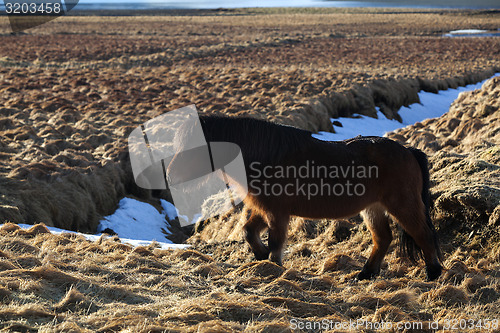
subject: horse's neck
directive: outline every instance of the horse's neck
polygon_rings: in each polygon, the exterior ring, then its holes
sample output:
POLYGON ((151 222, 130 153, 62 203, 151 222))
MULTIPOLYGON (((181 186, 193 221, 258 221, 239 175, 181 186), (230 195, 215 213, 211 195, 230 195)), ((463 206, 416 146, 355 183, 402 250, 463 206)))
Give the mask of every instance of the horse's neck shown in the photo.
POLYGON ((301 150, 305 149, 309 145, 308 140, 312 138, 309 133, 300 130, 277 125, 253 120, 239 119, 223 119, 209 118, 202 121, 207 142, 230 142, 239 146, 246 165, 255 161, 265 164, 271 164, 278 163, 301 150))
POLYGON ((266 147, 266 138, 270 133, 265 134, 263 133, 258 133, 259 129, 248 126, 237 126, 242 124, 236 124, 236 126, 232 128, 217 128, 217 126, 211 126, 206 128, 205 135, 207 142, 228 142, 236 144, 240 148, 243 159, 246 166, 255 161, 263 162, 269 159, 268 153, 269 147, 266 147))

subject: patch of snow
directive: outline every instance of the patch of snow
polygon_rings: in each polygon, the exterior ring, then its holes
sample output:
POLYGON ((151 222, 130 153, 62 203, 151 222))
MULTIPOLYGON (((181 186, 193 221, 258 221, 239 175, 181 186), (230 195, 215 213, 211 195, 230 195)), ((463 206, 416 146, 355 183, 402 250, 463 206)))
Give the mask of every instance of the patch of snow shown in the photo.
POLYGON ((340 121, 342 123, 342 127, 334 127, 336 133, 324 132, 321 131, 317 134, 311 134, 315 138, 324 141, 337 141, 349 139, 359 135, 368 136, 381 136, 381 133, 394 130, 401 127, 401 123, 395 120, 389 120, 377 109, 377 115, 378 119, 361 115, 355 115, 359 118, 346 118, 342 117, 334 120, 340 121))
POLYGON ((464 29, 460 30, 456 30, 448 32, 451 34, 474 34, 483 33, 487 32, 487 30, 471 29, 464 29))
POLYGON ((165 200, 161 199, 161 205, 167 217, 171 220, 175 219, 178 215, 178 211, 175 206, 171 203, 165 200))
MULTIPOLYGON (((177 244, 169 242, 170 243, 164 242, 156 242, 158 245, 160 249, 185 249, 190 247, 190 245, 188 244, 177 244)), ((135 247, 140 246, 147 246, 151 244, 152 243, 151 241, 143 240, 131 239, 123 238, 119 237, 123 244, 124 243, 129 244, 135 247)))
MULTIPOLYGON (((46 226, 49 231, 54 234, 70 233, 84 236, 87 240, 96 241, 100 238, 102 234, 98 234, 94 235, 81 233, 58 228, 54 227, 46 226)), ((176 244, 164 242, 157 242, 159 248, 164 249, 184 249, 190 247, 190 245, 184 244, 176 244)), ((140 240, 124 238, 120 238, 121 242, 124 243, 129 244, 135 247, 140 246, 147 246, 151 244, 151 241, 140 240)), ((23 229, 28 229, 34 226, 33 225, 25 224, 16 224, 23 229)))
POLYGON ((493 31, 474 29, 461 29, 463 30, 458 30, 450 31, 450 32, 443 35, 445 37, 495 37, 500 36, 500 33, 497 32, 493 30, 493 31))
MULTIPOLYGON (((148 241, 158 240, 164 242, 170 242, 162 231, 163 229, 167 234, 171 233, 168 229, 169 225, 166 219, 166 212, 160 213, 156 208, 149 204, 130 198, 124 198, 120 200, 118 209, 111 215, 105 217, 100 221, 97 232, 101 232, 107 228, 112 229, 120 238, 124 238, 148 241)), ((162 202, 162 207, 166 207, 170 216, 174 216, 174 212, 168 204, 162 202)))
MULTIPOLYGON (((377 106, 377 119, 361 115, 354 115, 358 118, 350 118, 344 117, 331 120, 338 121, 343 125, 342 127, 334 126, 336 133, 325 132, 321 132, 311 135, 319 140, 328 141, 338 141, 352 138, 359 135, 368 136, 382 136, 388 132, 411 125, 429 118, 439 117, 448 112, 450 106, 458 97, 460 93, 480 89, 488 79, 478 83, 452 89, 441 91, 437 94, 426 92, 419 92, 420 103, 416 103, 409 106, 400 108, 398 112, 402 119, 402 123, 395 120, 387 119, 377 106)), ((500 76, 499 72, 492 77, 500 76)))
MULTIPOLYGON (((55 234, 70 233, 83 235, 87 239, 91 241, 96 241, 101 237, 102 231, 108 228, 116 232, 121 241, 135 247, 148 245, 155 240, 161 249, 182 249, 190 247, 190 245, 184 244, 174 244, 164 236, 170 233, 168 221, 178 217, 178 211, 171 203, 164 200, 160 201, 163 210, 160 214, 156 208, 149 204, 130 198, 124 198, 119 202, 119 206, 113 214, 105 217, 100 222, 98 228, 98 234, 93 235, 47 226, 48 230, 55 234)), ((33 225, 25 224, 17 224, 24 229, 29 229, 33 225)), ((180 215, 179 218, 184 218, 180 215)))
POLYGON ((194 215, 192 220, 190 222, 189 219, 186 215, 179 215, 179 212, 177 208, 171 203, 162 199, 161 200, 161 205, 163 209, 163 213, 167 216, 169 220, 174 220, 172 219, 178 218, 179 220, 183 220, 183 224, 182 222, 181 225, 187 225, 194 224, 200 220, 202 216, 202 214, 196 214, 194 215))

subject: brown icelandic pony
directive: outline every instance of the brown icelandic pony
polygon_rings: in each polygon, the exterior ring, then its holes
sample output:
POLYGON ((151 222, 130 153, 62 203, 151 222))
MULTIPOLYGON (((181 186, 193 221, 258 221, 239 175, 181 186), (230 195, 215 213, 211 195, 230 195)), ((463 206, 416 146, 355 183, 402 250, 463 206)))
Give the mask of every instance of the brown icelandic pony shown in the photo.
MULTIPOLYGON (((281 266, 283 249, 286 242, 289 219, 293 216, 316 219, 323 218, 333 219, 350 217, 361 213, 372 235, 373 245, 371 254, 359 275, 358 279, 369 279, 379 274, 382 261, 393 238, 390 226, 390 217, 403 229, 400 244, 402 252, 414 262, 421 256, 425 261, 428 280, 433 280, 441 275, 441 256, 436 233, 429 214, 429 174, 426 155, 417 149, 404 147, 391 139, 376 137, 358 137, 343 141, 325 142, 312 137, 312 132, 250 118, 200 116, 201 123, 207 142, 229 142, 237 144, 241 150, 247 175, 248 193, 243 202, 252 209, 252 214, 244 227, 246 239, 258 260, 269 259, 281 266), (262 242, 260 235, 267 228, 269 233, 268 246, 262 242)), ((168 176, 177 179, 187 179, 189 172, 187 167, 175 168, 175 156, 167 170, 168 176)), ((182 149, 183 138, 190 133, 190 128, 180 128, 176 141, 177 149, 182 149)), ((191 166, 199 163, 193 159, 191 166)))

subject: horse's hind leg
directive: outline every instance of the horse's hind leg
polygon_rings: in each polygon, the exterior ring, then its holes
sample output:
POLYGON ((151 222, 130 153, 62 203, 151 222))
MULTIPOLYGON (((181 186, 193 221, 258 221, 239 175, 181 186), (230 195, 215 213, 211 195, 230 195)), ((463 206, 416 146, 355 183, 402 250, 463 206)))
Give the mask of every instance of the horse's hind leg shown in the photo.
POLYGON ((389 219, 385 212, 385 208, 379 205, 374 205, 364 210, 361 214, 366 224, 372 235, 373 245, 371 254, 364 266, 362 270, 358 275, 358 279, 369 279, 379 274, 382 261, 389 248, 392 238, 392 234, 389 223, 389 219))
POLYGON ((290 216, 288 215, 280 215, 278 216, 273 216, 273 218, 270 222, 269 229, 269 235, 268 242, 270 253, 270 260, 275 263, 281 266, 282 264, 282 257, 283 249, 285 245, 287 237, 288 227, 290 216))
POLYGON ((245 236, 246 240, 249 244, 257 260, 263 260, 268 259, 270 251, 262 242, 260 234, 268 226, 263 217, 256 213, 252 213, 248 221, 244 226, 245 236))
POLYGON ((437 244, 435 231, 429 226, 432 222, 430 220, 430 216, 426 213, 426 209, 419 197, 414 200, 407 200, 410 204, 394 206, 398 208, 387 209, 389 212, 402 227, 411 237, 423 254, 426 266, 428 280, 433 280, 440 276, 442 269, 439 259, 439 249, 437 244))

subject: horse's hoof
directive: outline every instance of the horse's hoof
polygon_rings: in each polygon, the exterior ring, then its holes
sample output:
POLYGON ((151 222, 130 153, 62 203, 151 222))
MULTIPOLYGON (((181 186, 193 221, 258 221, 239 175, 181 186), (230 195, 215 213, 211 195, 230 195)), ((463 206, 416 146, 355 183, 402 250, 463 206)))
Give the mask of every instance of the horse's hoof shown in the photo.
POLYGON ((262 261, 260 260, 265 260, 269 259, 269 253, 265 254, 258 254, 260 255, 255 254, 256 261, 257 260, 262 261))
POLYGON ((377 274, 377 273, 366 270, 363 269, 357 276, 357 279, 360 280, 368 280, 374 278, 377 274))
POLYGON ((270 259, 270 261, 274 263, 279 266, 283 266, 282 264, 282 260, 280 256, 276 256, 271 254, 270 259))
POLYGON ((441 274, 442 270, 442 266, 438 264, 437 265, 433 265, 429 266, 426 267, 427 276, 427 280, 429 281, 433 281, 437 279, 441 274))
POLYGON ((283 265, 281 259, 280 261, 270 260, 272 262, 277 265, 282 267, 283 265))

